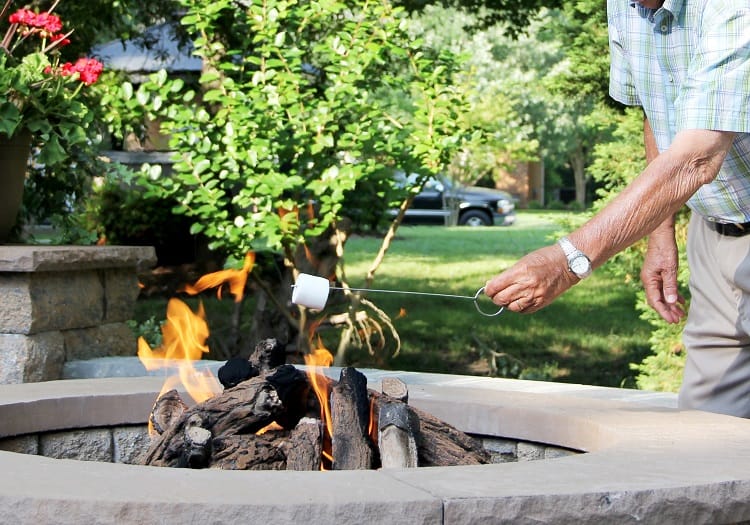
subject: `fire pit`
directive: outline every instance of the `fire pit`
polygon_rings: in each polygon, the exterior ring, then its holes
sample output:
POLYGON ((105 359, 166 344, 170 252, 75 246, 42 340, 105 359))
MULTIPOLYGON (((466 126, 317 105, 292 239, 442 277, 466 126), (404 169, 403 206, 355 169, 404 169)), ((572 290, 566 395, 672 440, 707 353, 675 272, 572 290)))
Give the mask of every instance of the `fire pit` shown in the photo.
MULTIPOLYGON (((587 453, 547 460, 476 466, 322 472, 262 472, 173 469, 87 461, 62 460, 11 452, 0 452, 0 501, 4 523, 298 523, 533 523, 729 523, 750 519, 750 421, 726 416, 673 409, 673 396, 618 389, 470 377, 365 370, 374 389, 383 377, 396 376, 410 386, 410 403, 473 435, 500 436, 579 450, 587 453)), ((46 431, 143 425, 164 378, 141 377, 54 381, 0 386, 0 437, 32 436, 46 431)))

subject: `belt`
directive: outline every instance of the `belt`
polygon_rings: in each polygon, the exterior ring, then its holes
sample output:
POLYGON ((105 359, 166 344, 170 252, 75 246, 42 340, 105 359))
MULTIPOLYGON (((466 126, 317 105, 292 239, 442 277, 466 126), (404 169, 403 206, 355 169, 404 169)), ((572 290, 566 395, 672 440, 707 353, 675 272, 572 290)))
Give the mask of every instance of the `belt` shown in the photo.
POLYGON ((741 237, 750 234, 750 222, 742 223, 722 223, 706 221, 708 227, 722 235, 734 237, 741 237))

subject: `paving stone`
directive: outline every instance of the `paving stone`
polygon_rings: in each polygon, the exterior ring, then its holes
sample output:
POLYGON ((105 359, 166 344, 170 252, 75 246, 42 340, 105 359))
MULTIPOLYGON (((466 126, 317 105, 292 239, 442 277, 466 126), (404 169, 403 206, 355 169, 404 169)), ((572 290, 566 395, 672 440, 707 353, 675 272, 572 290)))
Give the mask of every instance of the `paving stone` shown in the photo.
POLYGON ((18 274, 0 273, 0 294, 4 299, 0 309, 0 333, 32 334, 49 331, 96 326, 104 319, 104 289, 100 279, 96 272, 69 271, 71 272, 43 272, 18 274))
POLYGON ((31 245, 18 245, 16 246, 0 246, 0 272, 14 272, 19 273, 45 271, 62 271, 109 268, 131 268, 144 269, 153 266, 156 262, 155 251, 153 247, 145 246, 53 246, 31 245))
POLYGON ((490 454, 490 461, 493 463, 504 463, 517 461, 517 447, 518 441, 508 439, 493 437, 482 437, 482 443, 484 447, 490 454))
POLYGON ((0 384, 33 382, 53 380, 61 377, 65 354, 64 338, 60 332, 48 332, 33 335, 13 334, 0 334, 0 384))
POLYGON ((66 361, 116 356, 134 356, 137 352, 137 341, 135 335, 128 325, 122 322, 117 322, 81 329, 66 330, 62 333, 64 338, 66 361))
POLYGON ((34 455, 38 454, 39 448, 39 440, 37 434, 27 435, 8 438, 0 439, 0 450, 11 452, 34 455))
POLYGON ((550 446, 546 446, 544 449, 544 459, 552 459, 574 455, 580 453, 580 452, 573 450, 558 447, 550 446))
POLYGON ((61 459, 71 459, 85 461, 113 462, 113 443, 111 431, 107 429, 87 429, 48 433, 40 436, 40 454, 46 457, 61 459))
POLYGON ((139 464, 138 459, 147 452, 151 439, 148 433, 148 428, 145 424, 140 426, 116 427, 112 429, 113 442, 114 446, 113 461, 116 463, 135 464, 139 464))
POLYGON ((105 323, 122 322, 132 319, 135 306, 140 290, 138 286, 138 278, 136 272, 132 269, 129 268, 125 269, 112 269, 104 271, 104 283, 105 301, 104 316, 103 320, 105 323))
POLYGON ((527 442, 519 442, 517 448, 517 455, 518 461, 531 461, 543 459, 545 452, 545 445, 527 442))

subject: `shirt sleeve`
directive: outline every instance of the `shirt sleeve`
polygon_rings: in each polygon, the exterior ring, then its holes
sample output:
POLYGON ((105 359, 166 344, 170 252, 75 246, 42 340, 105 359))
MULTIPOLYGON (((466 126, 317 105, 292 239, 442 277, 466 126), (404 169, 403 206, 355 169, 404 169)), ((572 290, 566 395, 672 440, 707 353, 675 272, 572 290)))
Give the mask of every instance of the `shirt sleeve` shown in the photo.
POLYGON ((616 15, 612 10, 612 2, 610 2, 609 23, 610 72, 609 87, 609 94, 615 100, 623 104, 631 106, 636 105, 641 105, 631 74, 631 69, 629 61, 620 38, 620 32, 617 26, 616 15))
POLYGON ((706 129, 750 133, 750 9, 746 0, 738 1, 726 1, 708 2, 704 15, 696 51, 690 63, 685 81, 675 103, 677 129, 706 129))

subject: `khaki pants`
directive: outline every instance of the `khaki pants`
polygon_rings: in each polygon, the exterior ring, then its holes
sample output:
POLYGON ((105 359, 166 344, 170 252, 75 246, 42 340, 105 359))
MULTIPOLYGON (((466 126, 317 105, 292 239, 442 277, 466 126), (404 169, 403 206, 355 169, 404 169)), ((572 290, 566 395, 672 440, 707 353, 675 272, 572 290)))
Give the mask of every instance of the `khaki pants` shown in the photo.
POLYGON ((690 270, 690 288, 692 297, 683 338, 687 351, 687 358, 679 400, 680 408, 702 410, 750 418, 750 235, 739 237, 724 236, 712 230, 700 216, 693 213, 688 230, 688 259, 690 270))

